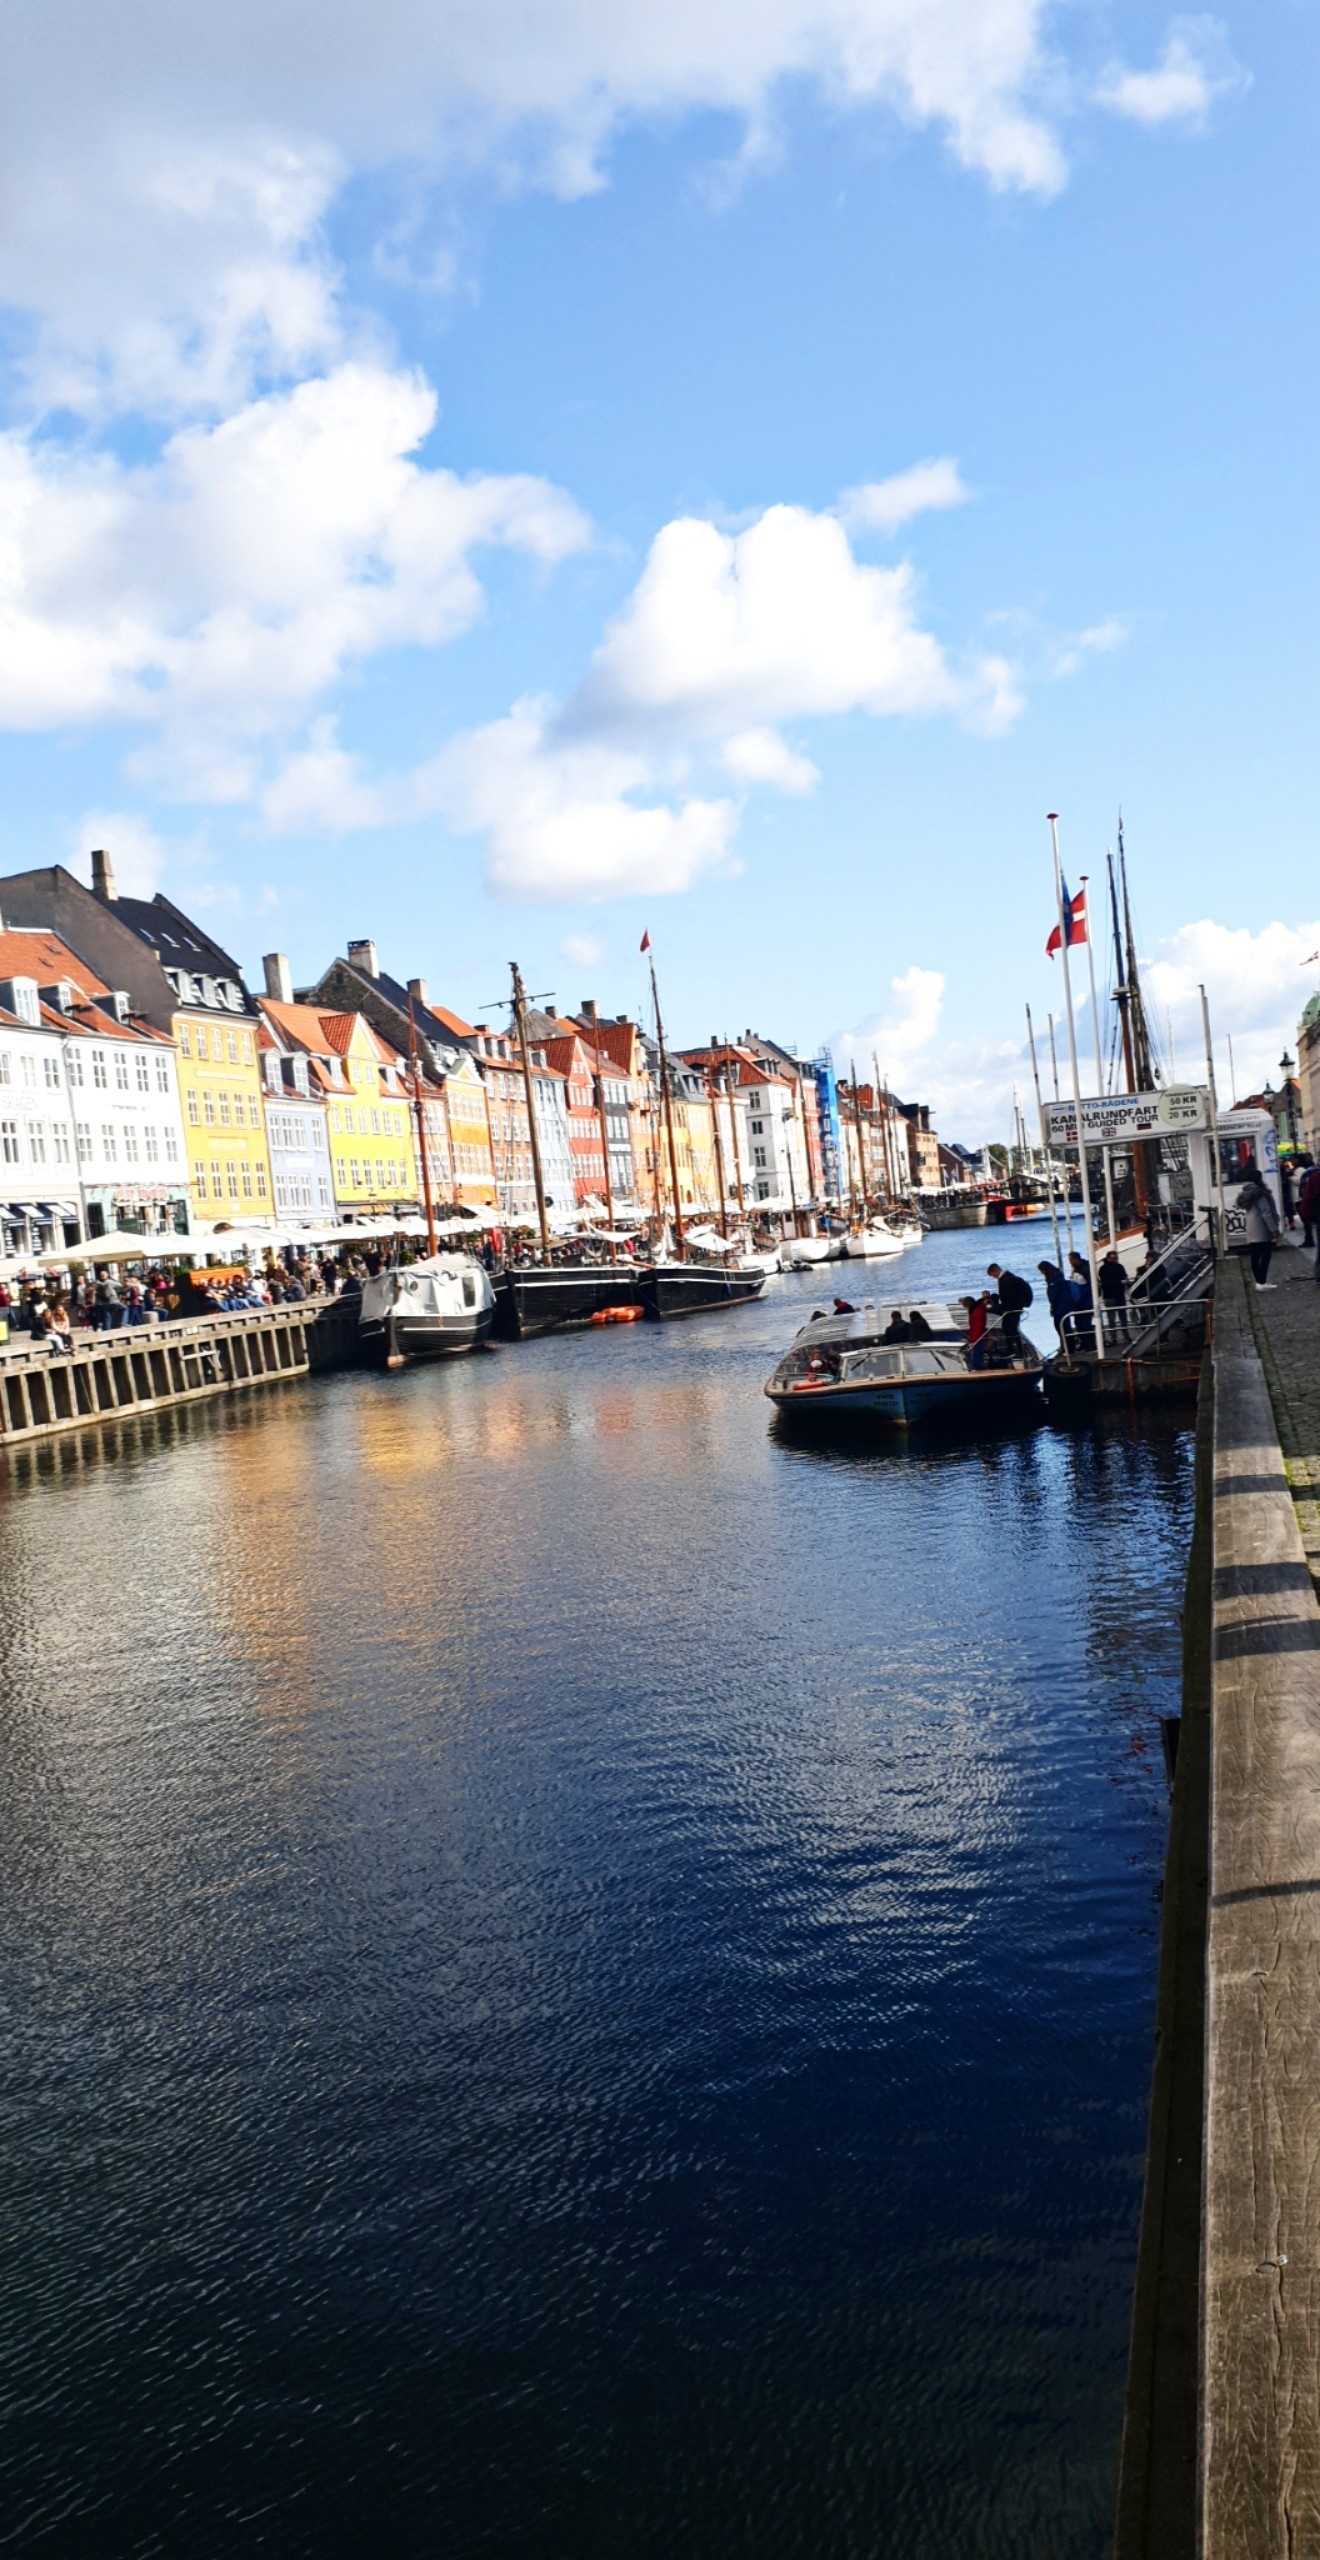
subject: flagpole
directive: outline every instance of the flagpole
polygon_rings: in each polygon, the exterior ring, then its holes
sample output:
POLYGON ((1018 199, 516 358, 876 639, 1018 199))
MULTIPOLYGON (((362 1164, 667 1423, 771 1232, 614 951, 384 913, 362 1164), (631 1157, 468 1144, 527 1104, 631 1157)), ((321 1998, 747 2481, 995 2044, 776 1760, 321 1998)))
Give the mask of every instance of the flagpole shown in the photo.
POLYGON ((1044 1114, 1033 1022, 1029 1003, 1026 1014, 1035 1092, 1042 1138, 1045 1148, 1052 1234, 1056 1264, 1062 1269, 1061 1250, 1054 1186, 1052 1143, 1047 1131, 1044 1114))
MULTIPOLYGON (((1101 1044, 1101 1031, 1096 989, 1093 938, 1090 933, 1089 890, 1085 902, 1086 945, 1088 957, 1089 985, 1096 1055, 1097 1099, 1104 1095, 1104 1073, 1101 1044)), ((1101 1150, 1105 1189, 1108 1243, 1112 1247, 1117 1241, 1110 1149, 1102 1144, 1101 1150)), ((1083 890, 1087 892, 1087 875, 1082 875, 1083 890)))
POLYGON ((1057 813, 1049 813, 1064 983, 1067 1028, 1076 1117, 1081 1199, 1088 1267, 1091 1280, 1095 1337, 1099 1353, 1104 1354, 1103 1318, 1100 1301, 1098 1268, 1085 1140, 1083 1107, 1068 959, 1068 919, 1065 906, 1059 846, 1057 813))
POLYGON ((1217 1250, 1222 1257, 1227 1251, 1226 1216, 1218 1127, 1217 1095, 1209 1010, 1205 987, 1202 983, 1200 989, 1211 1119, 1210 1141, 1212 1184, 1217 1200, 1217 1250))
MULTIPOLYGON (((1051 1012, 1047 1017, 1054 1095, 1056 1103, 1060 1098, 1060 1092, 1055 1034, 1054 1016, 1051 1012)), ((1069 1170, 1065 1153, 1063 1160, 1065 1181, 1063 1198, 1068 1249, 1071 1254, 1073 1238, 1069 1170)))

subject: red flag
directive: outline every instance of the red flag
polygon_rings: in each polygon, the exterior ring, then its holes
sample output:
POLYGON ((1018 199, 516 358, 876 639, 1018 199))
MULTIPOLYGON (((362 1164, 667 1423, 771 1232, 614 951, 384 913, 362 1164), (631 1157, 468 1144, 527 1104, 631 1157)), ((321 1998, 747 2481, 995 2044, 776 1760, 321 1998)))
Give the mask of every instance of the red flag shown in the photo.
MULTIPOLYGON (((1086 877, 1084 875, 1077 895, 1070 898, 1067 888, 1063 883, 1063 906, 1069 948, 1087 943, 1086 877)), ((1062 946, 1060 928, 1056 923, 1046 943, 1046 955, 1052 957, 1057 956, 1062 946)))
POLYGON ((651 945, 649 930, 645 930, 639 947, 641 954, 650 951, 651 945))

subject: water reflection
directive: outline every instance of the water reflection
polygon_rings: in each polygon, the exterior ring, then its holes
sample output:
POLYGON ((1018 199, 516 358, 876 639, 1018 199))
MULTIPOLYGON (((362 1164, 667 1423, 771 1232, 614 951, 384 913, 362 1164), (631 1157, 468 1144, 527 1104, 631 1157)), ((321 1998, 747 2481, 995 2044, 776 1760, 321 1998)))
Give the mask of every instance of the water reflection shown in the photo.
MULTIPOLYGON (((1099 2553, 1105 2546, 1139 2174, 1163 1802, 1156 1724, 1176 1693, 1178 1588, 1190 1500, 1189 1435, 1174 1422, 857 1454, 785 1447, 759 1390, 813 1283, 729 1318, 532 1346, 430 1375, 342 1377, 120 1426, 11 1460, 1 1511, 0 1753, 8 1836, 0 1883, 10 2279, 0 2312, 15 2549, 349 2552, 756 2554, 759 2560, 1099 2553)), ((922 1288, 970 1286, 984 1238, 924 1246, 922 1288)))

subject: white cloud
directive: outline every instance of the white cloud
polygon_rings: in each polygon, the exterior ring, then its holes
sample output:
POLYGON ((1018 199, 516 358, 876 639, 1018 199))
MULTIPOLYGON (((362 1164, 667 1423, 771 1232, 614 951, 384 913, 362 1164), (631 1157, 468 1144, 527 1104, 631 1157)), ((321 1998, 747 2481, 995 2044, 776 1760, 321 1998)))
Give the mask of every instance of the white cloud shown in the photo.
POLYGON ((1203 919, 1185 926, 1164 940, 1145 972, 1145 983, 1162 1048, 1171 1019, 1180 1075, 1201 1075, 1204 1053, 1199 989, 1205 985, 1216 1052, 1216 1074, 1225 1101, 1229 1082, 1227 1040, 1231 1035, 1238 1093, 1261 1088, 1267 1079, 1279 1083, 1279 1062, 1286 1046, 1295 1056, 1301 1008, 1320 984, 1320 966, 1303 966, 1320 947, 1320 921, 1291 926, 1275 921, 1254 932, 1203 919))
POLYGON ((1108 617, 1079 632, 1056 649, 1050 668, 1051 675, 1057 680, 1075 674, 1091 656, 1111 654, 1124 646, 1129 636, 1128 626, 1117 617, 1108 617))
POLYGON ((554 563, 589 538, 581 512, 549 483, 523 476, 460 477, 412 458, 436 419, 435 395, 420 377, 351 362, 292 390, 248 405, 218 425, 179 430, 154 464, 137 468, 9 435, 0 438, 0 725, 23 729, 112 718, 140 723, 156 734, 139 771, 200 798, 245 798, 255 787, 259 742, 288 734, 347 669, 385 648, 448 641, 476 621, 484 605, 471 554, 496 544, 554 563))
POLYGON ((1177 122, 1202 126, 1216 98, 1244 90, 1250 78, 1233 59, 1222 24, 1213 18, 1198 16, 1174 20, 1158 67, 1148 72, 1134 72, 1119 63, 1110 67, 1096 93, 1097 103, 1124 117, 1150 127, 1177 122))
POLYGON ((940 1027, 946 983, 944 974, 914 965, 891 981, 887 1005, 866 1017, 851 1030, 834 1034, 828 1044, 838 1069, 867 1080, 877 1064, 881 1079, 897 1090, 902 1090, 921 1056, 936 1039, 940 1027))
POLYGON ((777 504, 736 535, 693 517, 673 520, 656 535, 638 585, 604 635, 586 680, 562 718, 566 733, 620 734, 633 738, 724 738, 765 731, 784 719, 839 714, 859 709, 880 716, 978 711, 1001 690, 1002 661, 962 678, 951 671, 939 643, 916 619, 916 578, 909 564, 878 568, 857 562, 838 518, 777 504))
POLYGON ((726 741, 721 754, 726 768, 735 778, 750 783, 765 783, 790 796, 809 796, 820 779, 818 768, 807 758, 793 751, 774 728, 755 728, 737 734, 726 741))
POLYGON ((571 934, 562 938, 558 946, 560 954, 574 964, 583 967, 594 967, 605 958, 608 946, 601 937, 591 934, 571 934))
POLYGON ((890 535, 921 512, 950 509, 966 503, 972 495, 962 479, 957 461, 952 456, 922 461, 882 481, 863 484, 843 493, 838 503, 839 516, 851 532, 876 531, 890 535))
POLYGON ((559 741, 548 732, 546 705, 524 702, 506 718, 454 741, 425 773, 424 792, 458 832, 485 836, 488 880, 498 894, 531 901, 592 901, 619 895, 679 892, 726 861, 737 817, 734 803, 695 797, 658 798, 656 776, 645 758, 625 748, 585 740, 559 741))
POLYGON ((710 111, 730 116, 763 145, 785 84, 809 82, 836 108, 883 111, 944 134, 955 158, 997 188, 1049 196, 1065 181, 1060 145, 1034 102, 1043 85, 1045 0, 675 0, 652 10, 624 0, 268 0, 136 0, 131 22, 92 0, 52 0, 10 17, 0 109, 0 298, 37 318, 36 380, 43 395, 115 396, 165 408, 242 396, 250 383, 334 354, 333 274, 320 225, 348 174, 392 172, 409 187, 475 170, 574 197, 599 186, 611 140, 624 124, 710 111))
POLYGON ((441 812, 458 831, 485 835, 489 879, 502 895, 573 899, 682 888, 728 857, 740 812, 737 803, 694 787, 701 771, 800 796, 820 779, 815 764, 784 741, 778 720, 864 711, 873 716, 952 714, 986 733, 1004 728, 1021 707, 1013 668, 991 656, 958 675, 916 617, 913 571, 858 564, 838 518, 778 505, 735 536, 697 519, 679 519, 657 534, 637 586, 605 632, 584 682, 564 706, 523 702, 506 718, 461 737, 416 772, 374 786, 337 743, 332 721, 323 719, 266 788, 263 806, 273 828, 342 832, 441 812))

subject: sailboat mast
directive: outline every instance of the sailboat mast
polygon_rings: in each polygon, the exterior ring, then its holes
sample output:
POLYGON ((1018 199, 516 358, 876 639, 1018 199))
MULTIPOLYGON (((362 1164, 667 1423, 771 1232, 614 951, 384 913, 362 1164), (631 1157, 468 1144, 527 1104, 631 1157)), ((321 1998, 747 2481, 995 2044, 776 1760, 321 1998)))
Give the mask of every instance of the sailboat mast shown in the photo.
POLYGON ((712 1112, 712 1125, 716 1163, 721 1233, 727 1244, 728 1238, 728 1201, 719 1113, 719 1097, 714 1077, 712 1060, 712 1071, 706 1081, 712 1112))
POLYGON ((746 1215, 735 1091, 730 1081, 731 1065, 726 1044, 724 1064, 724 1087, 728 1108, 733 1155, 736 1192, 740 1222, 745 1221, 746 1215))
POLYGON ((428 1255, 433 1257, 437 1250, 436 1231, 419 1058, 415 1021, 414 1000, 410 992, 409 1004, 410 1059, 418 1134, 418 1143, 422 1169, 424 1205, 427 1230, 428 1255))
POLYGON ((535 1191, 544 1260, 548 1265, 551 1259, 551 1246, 535 1102, 535 1096, 526 1021, 526 997, 518 964, 511 962, 512 1008, 519 1044, 529 1122, 529 1133, 535 1191))
POLYGON ((686 1256, 673 1119, 671 1087, 653 953, 648 947, 648 961, 656 1025, 657 1048, 659 1057, 662 1106, 666 1129, 672 1186, 676 1256, 681 1262, 686 1256))

